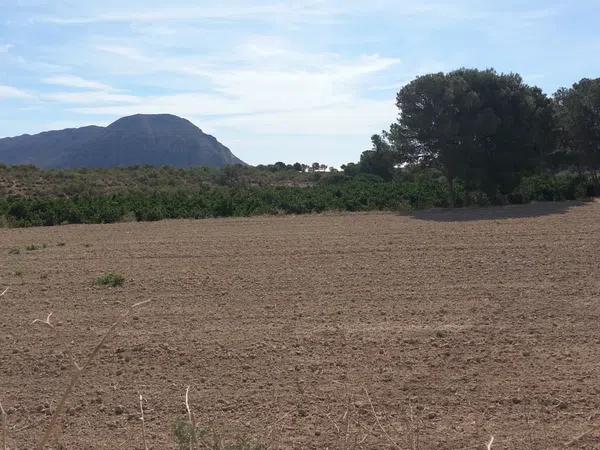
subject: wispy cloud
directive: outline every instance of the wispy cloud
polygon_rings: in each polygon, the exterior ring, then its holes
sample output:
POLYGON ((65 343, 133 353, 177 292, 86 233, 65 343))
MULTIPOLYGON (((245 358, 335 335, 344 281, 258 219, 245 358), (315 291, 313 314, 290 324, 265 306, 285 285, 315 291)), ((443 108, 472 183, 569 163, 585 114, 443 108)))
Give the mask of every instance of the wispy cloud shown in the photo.
POLYGON ((69 75, 58 75, 42 79, 43 83, 51 85, 63 86, 63 87, 87 89, 104 91, 108 92, 116 90, 109 85, 99 82, 85 79, 77 76, 69 75))
POLYGON ((139 97, 121 94, 115 94, 110 92, 96 91, 85 91, 83 92, 62 92, 46 94, 41 97, 45 100, 54 101, 62 103, 73 104, 79 104, 88 105, 92 104, 96 105, 101 104, 120 104, 124 103, 129 104, 137 104, 141 102, 139 97))
POLYGON ((140 62, 152 62, 153 59, 151 57, 143 56, 141 52, 138 49, 131 47, 115 45, 97 45, 96 50, 117 56, 140 62))
POLYGON ((3 53, 8 53, 10 49, 14 47, 12 44, 4 44, 0 45, 0 54, 3 53))
MULTIPOLYGON (((359 87, 367 78, 385 71, 399 63, 399 59, 382 57, 378 55, 363 55, 347 61, 338 55, 305 53, 298 51, 287 51, 283 47, 263 46, 251 46, 256 58, 246 55, 246 59, 240 67, 230 68, 214 64, 210 66, 194 66, 194 57, 187 58, 155 57, 152 61, 137 49, 132 48, 125 52, 119 52, 121 57, 128 59, 132 53, 140 61, 148 61, 148 67, 138 65, 138 69, 145 73, 156 71, 171 73, 182 76, 202 75, 209 82, 209 87, 203 91, 189 91, 170 95, 156 96, 144 96, 136 107, 144 108, 148 111, 175 110, 182 114, 214 116, 219 115, 302 111, 308 115, 311 109, 323 108, 360 98, 359 87)), ((117 96, 112 96, 114 105, 99 106, 93 97, 90 106, 77 109, 77 113, 94 114, 121 114, 132 111, 130 106, 120 104, 129 100, 125 95, 122 100, 117 96)))
POLYGON ((230 21, 243 20, 271 20, 284 18, 300 22, 310 19, 324 19, 331 16, 331 9, 325 1, 306 1, 286 2, 281 1, 264 4, 252 4, 248 2, 237 2, 225 1, 218 4, 197 6, 183 5, 156 6, 152 8, 145 7, 127 8, 118 8, 116 12, 98 12, 94 14, 75 16, 58 16, 52 15, 35 17, 33 21, 64 25, 102 23, 123 23, 182 22, 212 20, 230 21))
POLYGON ((10 86, 0 85, 0 99, 32 99, 36 97, 20 89, 10 86))

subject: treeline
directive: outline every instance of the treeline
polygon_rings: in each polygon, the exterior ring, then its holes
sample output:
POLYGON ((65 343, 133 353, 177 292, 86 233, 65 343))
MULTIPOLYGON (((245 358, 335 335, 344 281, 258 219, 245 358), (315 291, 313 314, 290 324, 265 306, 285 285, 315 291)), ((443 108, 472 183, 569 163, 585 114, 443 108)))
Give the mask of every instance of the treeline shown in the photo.
MULTIPOLYGON (((448 186, 444 177, 438 170, 429 170, 406 172, 402 180, 384 181, 378 176, 360 175, 352 177, 341 174, 324 178, 316 185, 305 187, 268 186, 260 187, 230 187, 224 186, 206 187, 202 189, 123 193, 100 196, 81 195, 61 198, 9 197, 0 199, 0 220, 7 226, 42 226, 85 223, 109 223, 125 221, 149 221, 182 218, 236 217, 269 214, 292 214, 315 213, 327 211, 367 211, 380 210, 407 211, 432 207, 449 207, 448 186)), ((534 200, 572 200, 586 195, 592 187, 587 180, 575 174, 566 174, 557 176, 538 176, 524 178, 510 196, 511 203, 524 203, 534 200)), ((459 206, 489 205, 487 197, 469 191, 458 181, 455 186, 455 200, 459 206)))
MULTIPOLYGON (((305 186, 314 184, 328 174, 320 170, 308 169, 308 165, 288 165, 281 163, 254 167, 250 166, 231 166, 220 169, 204 167, 187 168, 142 166, 135 166, 123 168, 97 169, 40 169, 33 166, 8 166, 0 164, 0 197, 32 197, 41 198, 85 196, 101 196, 134 192, 147 192, 182 190, 196 190, 205 187, 223 186, 234 187, 291 186, 305 186)), ((316 163, 320 167, 326 166, 316 163)))
POLYGON ((431 74, 419 77, 401 89, 397 96, 398 120, 386 131, 372 137, 373 148, 363 153, 359 164, 349 164, 344 167, 345 172, 359 172, 375 174, 387 180, 392 180, 405 170, 413 168, 436 168, 442 172, 447 182, 450 206, 455 203, 456 183, 460 182, 467 191, 483 194, 494 204, 505 203, 524 177, 536 175, 552 175, 567 171, 589 180, 596 195, 600 193, 600 79, 584 79, 569 89, 563 88, 549 98, 539 88, 526 85, 518 74, 499 74, 493 70, 461 69, 450 73, 431 74))

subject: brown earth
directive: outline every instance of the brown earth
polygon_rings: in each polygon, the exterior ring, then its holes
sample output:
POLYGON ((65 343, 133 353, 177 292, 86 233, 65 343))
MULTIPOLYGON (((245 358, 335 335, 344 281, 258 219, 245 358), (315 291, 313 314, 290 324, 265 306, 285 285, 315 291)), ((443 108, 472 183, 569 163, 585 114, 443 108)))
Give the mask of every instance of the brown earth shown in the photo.
POLYGON ((492 434, 499 449, 600 448, 600 294, 600 202, 584 204, 550 204, 482 210, 432 211, 411 217, 388 214, 359 214, 119 224, 0 230, 0 293, 6 285, 10 289, 0 300, 0 400, 9 414, 10 448, 31 448, 43 431, 68 378, 70 367, 65 351, 71 350, 81 363, 113 321, 131 303, 153 298, 154 303, 137 310, 117 331, 75 390, 59 437, 66 449, 143 449, 138 409, 138 393, 144 394, 149 446, 154 449, 176 448, 173 427, 178 418, 185 417, 184 392, 191 385, 191 400, 198 421, 227 438, 248 437, 277 448, 394 448, 447 449, 484 449, 492 434), (122 288, 95 287, 95 278, 108 272, 122 273, 128 279, 122 288), (53 311, 54 330, 31 322, 53 311), (25 251, 30 243, 43 248, 25 251))

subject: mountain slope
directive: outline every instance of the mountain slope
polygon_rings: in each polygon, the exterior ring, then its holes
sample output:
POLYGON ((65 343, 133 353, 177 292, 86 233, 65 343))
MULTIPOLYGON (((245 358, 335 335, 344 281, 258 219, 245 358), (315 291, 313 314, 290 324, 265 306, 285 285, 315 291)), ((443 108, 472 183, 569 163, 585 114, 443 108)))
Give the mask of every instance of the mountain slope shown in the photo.
POLYGON ((119 119, 106 128, 93 126, 0 139, 0 162, 9 165, 30 164, 44 168, 71 168, 94 167, 103 168, 139 165, 186 167, 200 166, 219 167, 244 163, 232 154, 232 152, 213 137, 204 133, 189 121, 172 115, 144 115, 140 114, 119 119))

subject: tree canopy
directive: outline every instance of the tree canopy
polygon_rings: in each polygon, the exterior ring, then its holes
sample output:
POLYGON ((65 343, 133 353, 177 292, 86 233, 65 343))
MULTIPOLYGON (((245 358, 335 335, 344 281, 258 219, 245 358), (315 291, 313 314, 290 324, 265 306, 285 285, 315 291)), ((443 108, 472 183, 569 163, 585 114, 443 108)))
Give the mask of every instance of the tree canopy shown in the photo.
POLYGON ((596 79, 584 79, 569 89, 562 88, 554 95, 557 116, 561 130, 561 149, 569 161, 577 165, 580 170, 589 172, 594 180, 597 190, 600 185, 600 78, 596 79))
POLYGON ((442 170, 447 179, 452 193, 454 179, 461 179, 470 188, 483 191, 493 200, 497 195, 510 192, 519 182, 523 175, 538 165, 548 140, 552 133, 547 132, 548 127, 552 128, 552 103, 540 89, 526 85, 518 74, 499 74, 493 70, 461 69, 447 74, 441 73, 422 76, 405 86, 397 95, 397 105, 400 110, 399 119, 385 136, 396 150, 401 164, 433 166, 442 170))
POLYGON ((518 74, 499 74, 494 70, 461 69, 448 73, 438 73, 421 76, 402 88, 397 95, 396 104, 400 112, 397 122, 391 125, 390 130, 372 137, 373 148, 363 153, 360 163, 361 171, 378 175, 385 179, 391 179, 395 171, 394 167, 430 167, 440 169, 447 179, 452 205, 455 180, 460 180, 467 189, 485 193, 492 201, 512 191, 524 175, 541 170, 546 163, 547 155, 554 150, 558 135, 552 100, 538 88, 527 85, 518 74))

